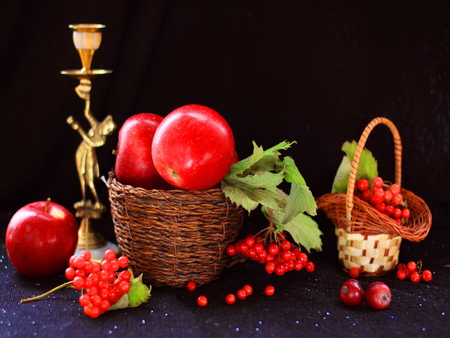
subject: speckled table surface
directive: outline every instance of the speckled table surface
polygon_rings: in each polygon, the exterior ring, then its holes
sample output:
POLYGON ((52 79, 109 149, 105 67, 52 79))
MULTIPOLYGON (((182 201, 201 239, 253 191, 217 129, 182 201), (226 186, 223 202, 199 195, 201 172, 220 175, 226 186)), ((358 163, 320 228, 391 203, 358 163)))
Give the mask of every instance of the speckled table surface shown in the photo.
MULTIPOLYGON (((260 264, 250 261, 239 263, 224 271, 218 280, 191 291, 166 287, 153 288, 151 300, 137 308, 110 311, 95 319, 91 319, 84 315, 77 301, 79 291, 72 289, 63 289, 39 301, 19 304, 21 299, 40 294, 64 282, 65 278, 60 274, 50 277, 35 279, 22 276, 11 265, 6 254, 2 235, 0 247, 0 281, 2 288, 0 295, 0 337, 87 337, 110 336, 130 337, 143 336, 166 337, 216 337, 220 336, 269 337, 333 336, 338 337, 426 336, 442 337, 449 333, 448 320, 450 313, 450 268, 444 266, 449 263, 448 249, 449 239, 431 234, 423 243, 404 242, 400 253, 401 261, 422 259, 424 264, 435 273, 432 282, 415 284, 397 279, 394 272, 382 277, 358 278, 365 289, 372 281, 383 280, 391 289, 393 298, 389 308, 380 311, 372 310, 365 304, 355 308, 348 307, 340 302, 338 295, 341 284, 350 277, 338 265, 333 226, 323 218, 324 242, 324 251, 310 254, 316 265, 316 272, 292 271, 282 276, 268 275, 260 264), (229 293, 234 293, 245 284, 251 284, 255 292, 246 299, 231 305, 225 303, 225 296, 229 293), (271 298, 263 294, 264 286, 273 284, 277 290, 271 298), (196 300, 199 295, 208 296, 209 304, 203 308, 197 305, 196 300)), ((3 214, 1 220, 2 231, 9 218, 3 214)), ((436 217, 438 224, 443 218, 436 217)))

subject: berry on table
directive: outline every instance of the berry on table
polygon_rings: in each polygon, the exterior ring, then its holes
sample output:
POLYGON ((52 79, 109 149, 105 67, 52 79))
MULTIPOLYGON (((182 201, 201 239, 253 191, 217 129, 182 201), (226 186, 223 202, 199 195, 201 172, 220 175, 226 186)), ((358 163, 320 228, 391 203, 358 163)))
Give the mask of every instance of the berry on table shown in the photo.
POLYGON ((273 295, 275 291, 275 287, 271 285, 267 285, 269 286, 266 286, 264 292, 267 296, 271 296, 273 295))
POLYGON ((186 286, 189 291, 193 291, 195 290, 197 286, 195 282, 196 281, 191 281, 193 280, 189 281, 188 282, 186 286))
POLYGON ((354 267, 349 270, 349 274, 351 278, 358 278, 360 274, 360 272, 358 268, 356 267, 354 267))
POLYGON ((197 300, 197 304, 202 307, 204 307, 208 304, 208 300, 206 296, 202 295, 200 296, 199 296, 197 300))
POLYGON ((229 304, 234 304, 236 301, 236 296, 233 294, 228 294, 225 298, 226 303, 229 304))

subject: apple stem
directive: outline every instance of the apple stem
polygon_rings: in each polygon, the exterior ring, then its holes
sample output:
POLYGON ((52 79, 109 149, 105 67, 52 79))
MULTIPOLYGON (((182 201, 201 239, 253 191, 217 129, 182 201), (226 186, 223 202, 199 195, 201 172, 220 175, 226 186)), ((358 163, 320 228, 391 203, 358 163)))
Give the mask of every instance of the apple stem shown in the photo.
POLYGON ((32 297, 27 299, 23 299, 19 302, 22 303, 23 303, 35 301, 40 299, 56 291, 65 287, 67 287, 73 284, 73 281, 69 281, 56 287, 45 293, 38 296, 32 297))
POLYGON ((50 204, 51 203, 51 199, 49 198, 47 198, 47 199, 44 211, 46 213, 48 213, 50 204))

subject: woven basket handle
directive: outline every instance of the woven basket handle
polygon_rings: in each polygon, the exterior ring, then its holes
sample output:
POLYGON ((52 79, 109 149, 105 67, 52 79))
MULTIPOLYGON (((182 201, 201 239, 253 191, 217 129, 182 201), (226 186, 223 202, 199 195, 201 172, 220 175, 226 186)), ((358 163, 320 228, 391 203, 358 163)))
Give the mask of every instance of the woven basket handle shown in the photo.
POLYGON ((351 221, 351 212, 354 206, 353 201, 356 176, 361 155, 369 135, 377 124, 385 124, 390 130, 393 135, 395 163, 395 183, 401 186, 401 171, 402 151, 402 147, 400 135, 395 125, 389 120, 383 117, 377 117, 370 122, 364 130, 359 140, 354 156, 351 167, 346 197, 346 216, 347 220, 351 221))

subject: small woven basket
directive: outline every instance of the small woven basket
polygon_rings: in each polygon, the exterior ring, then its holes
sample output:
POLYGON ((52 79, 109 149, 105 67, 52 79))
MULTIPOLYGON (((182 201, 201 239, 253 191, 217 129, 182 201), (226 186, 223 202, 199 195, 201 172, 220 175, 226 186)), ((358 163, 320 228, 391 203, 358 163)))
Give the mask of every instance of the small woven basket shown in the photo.
POLYGON ((225 253, 226 247, 237 239, 243 218, 243 210, 230 202, 219 188, 200 191, 175 190, 148 190, 119 183, 111 171, 108 181, 112 218, 119 248, 123 254, 129 258, 130 265, 135 275, 143 274, 144 281, 154 286, 185 287, 188 281, 193 280, 199 285, 211 282, 218 277, 231 260, 230 256, 225 253))
MULTIPOLYGON (((395 163, 395 183, 401 186, 401 170, 402 148, 400 135, 394 124, 386 118, 379 117, 372 120, 363 131, 357 146, 351 168, 347 190, 346 194, 331 193, 323 195, 317 199, 318 208, 324 212, 333 222, 338 241, 339 260, 344 270, 348 272, 351 268, 356 267, 360 270, 360 276, 378 276, 383 275, 395 268, 398 263, 399 252, 402 239, 418 242, 424 239, 428 234, 432 221, 432 215, 427 205, 422 199, 406 189, 400 188, 403 199, 410 210, 411 215, 407 222, 401 225, 390 217, 380 212, 366 202, 354 196, 354 190, 359 161, 369 135, 375 126, 379 124, 385 124, 390 130, 393 135, 395 163)), ((386 186, 391 183, 385 182, 386 186)))

